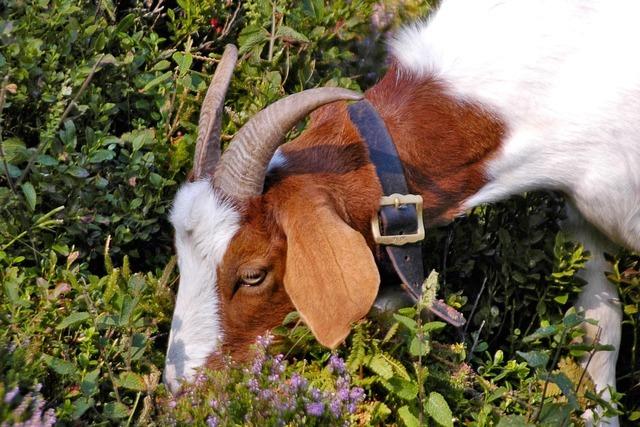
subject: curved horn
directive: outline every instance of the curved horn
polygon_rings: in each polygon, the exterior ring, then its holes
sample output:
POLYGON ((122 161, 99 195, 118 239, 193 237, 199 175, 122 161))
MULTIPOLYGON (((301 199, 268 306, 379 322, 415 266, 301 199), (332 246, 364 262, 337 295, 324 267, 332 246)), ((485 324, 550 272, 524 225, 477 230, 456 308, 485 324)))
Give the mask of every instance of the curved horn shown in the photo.
POLYGON ((236 134, 228 148, 224 153, 214 175, 214 187, 221 189, 225 194, 239 199, 243 199, 256 195, 262 194, 265 176, 268 165, 277 148, 282 144, 287 133, 295 124, 314 110, 325 104, 340 100, 361 100, 363 95, 353 91, 341 88, 324 87, 308 90, 290 95, 270 105, 251 118, 236 134))
POLYGON ((215 72, 202 105, 200 115, 198 127, 198 134, 194 156, 193 176, 195 180, 212 176, 220 156, 220 138, 222 115, 224 100, 234 69, 238 53, 237 48, 230 44, 225 47, 224 52, 215 72))

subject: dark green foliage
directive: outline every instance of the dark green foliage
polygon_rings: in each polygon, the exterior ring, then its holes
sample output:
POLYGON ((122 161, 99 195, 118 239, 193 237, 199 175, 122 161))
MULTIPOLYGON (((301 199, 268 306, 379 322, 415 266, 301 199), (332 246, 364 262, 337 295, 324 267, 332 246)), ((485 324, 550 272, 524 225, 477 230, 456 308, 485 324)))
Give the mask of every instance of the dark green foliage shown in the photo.
MULTIPOLYGON (((178 0, 174 2, 99 0, 8 0, 0 6, 0 344, 0 419, 18 421, 54 409, 59 421, 70 424, 205 422, 212 413, 202 404, 214 390, 239 395, 237 410, 226 413, 228 423, 243 423, 240 413, 265 403, 233 384, 251 379, 245 367, 232 365, 227 373, 212 373, 212 389, 194 391, 195 401, 182 400, 174 411, 159 380, 163 366, 176 280, 168 214, 172 197, 191 166, 199 108, 218 57, 226 43, 237 43, 242 54, 227 97, 222 141, 226 141, 253 114, 286 94, 324 84, 365 90, 385 71, 384 37, 387 31, 427 13, 430 3, 412 0, 266 1, 178 0), (20 399, 31 399, 29 412, 17 413, 20 399), (15 400, 3 400, 17 389, 15 400)), ((361 321, 338 354, 345 359, 351 388, 362 387, 366 397, 354 413, 340 412, 338 419, 364 425, 451 425, 452 417, 468 425, 525 425, 536 422, 554 425, 577 421, 579 411, 599 400, 573 360, 591 349, 571 340, 581 336, 571 304, 583 284, 574 276, 589 255, 557 230, 564 213, 559 195, 534 192, 494 206, 477 208, 450 226, 429 231, 426 265, 440 273, 438 295, 465 313, 470 323, 461 334, 438 322, 419 318, 417 308, 402 309, 384 322, 361 321)), ((637 255, 614 253, 610 279, 620 287, 625 316, 619 371, 623 422, 640 420, 638 401, 640 278, 637 255)), ((326 366, 332 354, 319 346, 293 313, 277 331, 273 352, 285 354, 287 380, 300 373, 317 389, 331 394, 338 381, 326 366)), ((301 412, 309 397, 301 393, 300 417, 291 414, 291 424, 308 422, 301 412)), ((253 412, 255 423, 274 421, 259 408, 253 412)), ((312 422, 331 424, 325 412, 312 422)), ((433 275, 429 283, 432 297, 437 281, 433 275)))

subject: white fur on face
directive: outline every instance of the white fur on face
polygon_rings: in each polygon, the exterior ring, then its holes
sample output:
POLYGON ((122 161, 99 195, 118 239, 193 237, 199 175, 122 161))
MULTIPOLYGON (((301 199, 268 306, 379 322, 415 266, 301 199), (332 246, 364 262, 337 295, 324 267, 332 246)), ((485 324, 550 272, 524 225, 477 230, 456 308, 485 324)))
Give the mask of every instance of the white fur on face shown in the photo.
POLYGON ((197 368, 201 367, 215 350, 223 335, 220 323, 218 297, 216 283, 216 268, 220 264, 229 244, 239 227, 240 214, 219 195, 214 192, 210 182, 205 181, 184 184, 176 195, 170 219, 175 229, 175 244, 178 255, 178 264, 180 272, 180 282, 172 322, 164 374, 164 382, 172 392, 177 391, 181 380, 188 381, 192 380, 197 368))

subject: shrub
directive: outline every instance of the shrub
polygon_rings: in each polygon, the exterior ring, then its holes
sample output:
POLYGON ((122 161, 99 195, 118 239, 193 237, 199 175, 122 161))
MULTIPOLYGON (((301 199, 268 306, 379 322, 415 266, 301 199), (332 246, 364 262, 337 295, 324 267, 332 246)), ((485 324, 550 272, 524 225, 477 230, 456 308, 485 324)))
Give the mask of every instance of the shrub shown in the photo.
MULTIPOLYGON (((4 424, 55 422, 74 424, 105 423, 243 423, 245 413, 254 424, 290 423, 400 425, 465 423, 475 425, 576 422, 576 414, 599 399, 572 359, 592 350, 571 341, 581 336, 570 304, 583 284, 575 275, 589 255, 558 231, 563 201, 555 194, 532 193, 489 207, 480 207, 450 226, 429 231, 425 263, 440 272, 439 281, 432 275, 429 287, 466 314, 470 324, 459 334, 439 323, 421 319, 417 308, 406 308, 379 322, 363 320, 336 354, 320 347, 294 313, 276 331, 272 350, 257 347, 260 370, 228 361, 227 371, 203 373, 200 386, 173 404, 160 383, 176 281, 167 213, 174 193, 191 166, 199 107, 224 44, 235 42, 242 53, 225 105, 224 142, 254 113, 285 94, 320 85, 367 88, 384 72, 384 34, 428 11, 430 2, 411 0, 202 1, 198 0, 156 1, 19 0, 6 2, 0 10, 0 291, 0 416, 4 424), (267 411, 268 394, 290 398, 290 407, 267 411)), ((610 279, 620 287, 625 319, 619 370, 623 420, 631 423, 640 418, 637 387, 640 290, 639 258, 631 254, 611 254, 614 262, 610 279)))

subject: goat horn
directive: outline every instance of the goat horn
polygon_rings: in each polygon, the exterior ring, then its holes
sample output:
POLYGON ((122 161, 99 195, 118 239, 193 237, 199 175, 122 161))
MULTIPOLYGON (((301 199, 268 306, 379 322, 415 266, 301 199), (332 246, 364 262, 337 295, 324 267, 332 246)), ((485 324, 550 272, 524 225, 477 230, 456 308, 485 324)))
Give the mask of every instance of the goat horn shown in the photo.
POLYGON ((224 52, 215 72, 202 105, 200 115, 198 127, 198 134, 194 156, 193 176, 196 180, 212 176, 220 157, 220 137, 223 105, 225 97, 237 59, 237 48, 230 44, 225 47, 224 52))
POLYGON ((240 199, 262 194, 265 176, 268 165, 277 148, 282 144, 288 131, 298 122, 314 110, 325 104, 340 100, 357 100, 362 99, 363 95, 353 91, 341 88, 325 87, 307 90, 290 95, 270 105, 251 118, 237 133, 224 153, 214 175, 214 187, 218 188, 227 195, 240 199))

